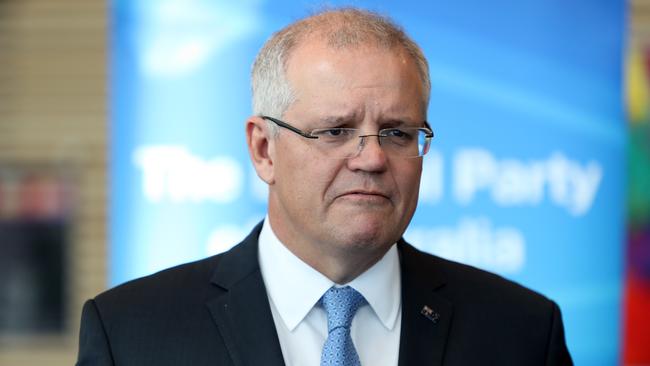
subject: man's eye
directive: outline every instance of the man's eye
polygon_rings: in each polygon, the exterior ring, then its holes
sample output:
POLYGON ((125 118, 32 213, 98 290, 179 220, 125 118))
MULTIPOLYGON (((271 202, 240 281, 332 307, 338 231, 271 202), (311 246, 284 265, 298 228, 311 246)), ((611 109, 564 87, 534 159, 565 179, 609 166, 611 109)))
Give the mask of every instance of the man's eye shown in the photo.
POLYGON ((382 135, 387 137, 405 139, 412 137, 408 133, 402 130, 398 129, 394 128, 396 129, 388 129, 383 131, 382 135))
POLYGON ((344 131, 340 129, 336 128, 332 129, 325 130, 323 134, 327 136, 333 137, 342 135, 344 131))
POLYGON ((346 138, 350 137, 353 133, 353 130, 345 128, 332 128, 330 129, 325 129, 319 130, 314 132, 315 135, 320 137, 323 138, 327 138, 331 139, 336 138, 346 138))

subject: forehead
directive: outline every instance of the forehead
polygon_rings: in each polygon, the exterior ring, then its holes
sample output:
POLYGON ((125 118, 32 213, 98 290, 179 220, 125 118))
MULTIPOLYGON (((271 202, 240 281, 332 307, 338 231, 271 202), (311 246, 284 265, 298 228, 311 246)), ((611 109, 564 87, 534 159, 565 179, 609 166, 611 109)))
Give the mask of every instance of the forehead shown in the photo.
POLYGON ((375 58, 380 57, 386 60, 390 59, 397 60, 417 71, 417 67, 414 59, 402 46, 398 45, 388 46, 373 41, 369 41, 356 44, 340 45, 334 44, 320 36, 316 35, 302 37, 295 46, 291 49, 286 61, 285 69, 287 72, 296 71, 300 66, 318 63, 326 60, 332 62, 340 64, 345 62, 352 63, 361 63, 370 56, 375 58))
POLYGON ((286 70, 287 79, 295 95, 296 104, 310 102, 315 103, 309 108, 333 108, 336 103, 347 107, 346 114, 353 114, 357 112, 349 109, 366 107, 353 102, 367 102, 372 101, 385 109, 403 109, 408 110, 417 109, 417 113, 424 113, 424 99, 423 86, 414 60, 403 48, 397 47, 390 48, 373 45, 359 45, 355 47, 333 48, 323 41, 314 39, 300 43, 293 51, 288 60, 286 70))

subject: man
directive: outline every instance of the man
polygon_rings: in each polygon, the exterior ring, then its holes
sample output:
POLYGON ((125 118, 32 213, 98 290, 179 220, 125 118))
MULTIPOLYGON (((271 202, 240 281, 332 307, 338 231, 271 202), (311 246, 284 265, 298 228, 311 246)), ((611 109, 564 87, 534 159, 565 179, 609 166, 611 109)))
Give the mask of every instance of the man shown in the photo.
POLYGON ((540 295, 497 276, 417 251, 401 238, 416 208, 422 165, 432 134, 425 119, 430 89, 427 63, 419 47, 388 19, 357 9, 338 9, 306 18, 276 33, 262 49, 253 66, 253 104, 255 115, 246 121, 246 134, 250 157, 258 174, 269 186, 268 216, 244 241, 227 253, 160 272, 105 292, 84 304, 78 365, 540 365, 572 365, 565 343, 560 312, 556 304, 540 295))

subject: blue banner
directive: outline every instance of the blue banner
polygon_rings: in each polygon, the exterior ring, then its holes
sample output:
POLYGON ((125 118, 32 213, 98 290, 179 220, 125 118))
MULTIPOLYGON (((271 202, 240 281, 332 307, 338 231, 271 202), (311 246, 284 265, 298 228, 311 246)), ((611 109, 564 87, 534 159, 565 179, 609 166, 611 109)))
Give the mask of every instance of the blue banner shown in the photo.
MULTIPOLYGON (((357 1, 353 4, 392 16, 422 47, 430 63, 432 90, 428 119, 436 134, 430 154, 425 157, 419 206, 405 239, 423 250, 502 274, 557 300, 563 310, 568 344, 577 365, 611 365, 619 362, 624 222, 626 129, 622 111, 622 50, 626 9, 622 1, 446 1, 425 2, 407 0, 378 5, 371 1, 357 1)), ((201 0, 113 1, 111 73, 111 114, 110 285, 223 251, 240 241, 265 214, 267 188, 256 175, 247 157, 243 124, 251 112, 249 76, 252 59, 272 32, 319 8, 307 2, 257 0, 230 2, 201 0)))

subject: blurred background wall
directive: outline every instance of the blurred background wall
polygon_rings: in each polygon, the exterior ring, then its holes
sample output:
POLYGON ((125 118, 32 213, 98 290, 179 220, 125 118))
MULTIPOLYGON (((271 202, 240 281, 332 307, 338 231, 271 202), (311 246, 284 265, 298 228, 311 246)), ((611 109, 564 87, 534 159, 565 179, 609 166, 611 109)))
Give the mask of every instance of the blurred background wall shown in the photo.
MULTIPOLYGON (((5 279, 0 286, 0 365, 69 365, 74 363, 81 303, 109 286, 108 209, 110 202, 107 196, 110 110, 108 86, 111 50, 111 3, 103 1, 63 0, 0 0, 0 277, 5 279)), ((629 249, 623 320, 607 319, 618 322, 623 332, 622 360, 631 365, 650 364, 649 344, 650 340, 650 285, 647 260, 650 244, 648 232, 649 191, 648 172, 649 141, 648 134, 648 72, 650 63, 650 1, 635 0, 630 3, 627 28, 629 33, 628 88, 621 98, 626 97, 630 129, 629 249)))
POLYGON ((107 287, 106 157, 107 153, 107 44, 108 4, 104 1, 69 0, 0 0, 0 279, 0 365, 72 365, 75 359, 79 318, 82 301, 107 287))

